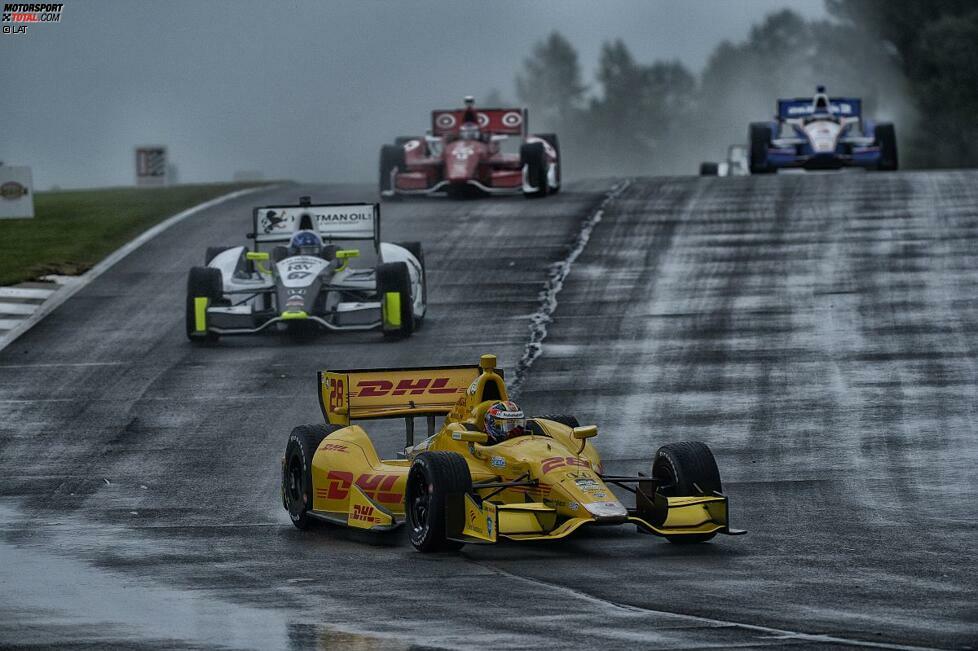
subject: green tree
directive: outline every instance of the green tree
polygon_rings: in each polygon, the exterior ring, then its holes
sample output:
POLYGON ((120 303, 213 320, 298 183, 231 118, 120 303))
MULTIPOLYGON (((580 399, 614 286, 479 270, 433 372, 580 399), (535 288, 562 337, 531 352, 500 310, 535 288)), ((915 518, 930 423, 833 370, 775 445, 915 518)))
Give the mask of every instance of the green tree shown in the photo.
POLYGON ((586 89, 581 80, 581 73, 576 50, 562 35, 555 31, 550 34, 546 40, 535 45, 530 56, 524 60, 523 69, 516 77, 516 90, 518 99, 529 107, 537 123, 548 129, 559 129, 575 119, 577 111, 583 106, 586 89))
POLYGON ((913 132, 908 143, 913 162, 925 167, 970 166, 978 165, 978 126, 974 117, 978 112, 978 5, 972 0, 932 0, 925 2, 910 0, 826 0, 828 10, 850 28, 867 31, 876 37, 875 44, 883 47, 906 75, 909 92, 921 118, 913 125, 913 132))

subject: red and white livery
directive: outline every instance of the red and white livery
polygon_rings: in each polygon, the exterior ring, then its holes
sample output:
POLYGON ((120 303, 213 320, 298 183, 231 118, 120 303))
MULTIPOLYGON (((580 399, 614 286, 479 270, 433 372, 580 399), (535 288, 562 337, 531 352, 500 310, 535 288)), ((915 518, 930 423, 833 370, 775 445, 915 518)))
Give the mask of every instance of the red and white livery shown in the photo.
POLYGON ((380 155, 379 183, 381 196, 389 198, 401 195, 426 195, 442 193, 452 196, 464 196, 472 194, 523 194, 528 197, 542 197, 560 190, 560 161, 557 137, 553 134, 527 135, 527 109, 506 108, 476 109, 471 98, 466 97, 466 108, 432 111, 432 127, 424 137, 398 137, 394 145, 383 145, 380 155), (507 142, 512 138, 519 138, 519 151, 507 151, 507 142))

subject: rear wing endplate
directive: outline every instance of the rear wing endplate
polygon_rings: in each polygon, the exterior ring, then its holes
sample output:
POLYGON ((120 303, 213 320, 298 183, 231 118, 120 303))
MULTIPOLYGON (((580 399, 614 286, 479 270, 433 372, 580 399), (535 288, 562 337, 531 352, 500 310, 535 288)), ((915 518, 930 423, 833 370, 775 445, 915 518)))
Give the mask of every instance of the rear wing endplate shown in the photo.
POLYGON ((479 377, 481 370, 479 366, 449 366, 422 368, 319 371, 320 404, 327 423, 346 426, 353 420, 440 415, 448 414, 474 381, 479 377))

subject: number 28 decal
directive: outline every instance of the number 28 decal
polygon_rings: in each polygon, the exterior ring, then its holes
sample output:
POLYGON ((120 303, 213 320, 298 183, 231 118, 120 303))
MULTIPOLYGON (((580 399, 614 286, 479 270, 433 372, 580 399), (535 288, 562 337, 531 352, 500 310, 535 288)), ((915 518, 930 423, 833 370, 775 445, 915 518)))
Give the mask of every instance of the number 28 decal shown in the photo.
POLYGON ((334 412, 345 405, 344 382, 342 379, 334 379, 330 381, 330 388, 328 402, 328 407, 329 411, 334 412))

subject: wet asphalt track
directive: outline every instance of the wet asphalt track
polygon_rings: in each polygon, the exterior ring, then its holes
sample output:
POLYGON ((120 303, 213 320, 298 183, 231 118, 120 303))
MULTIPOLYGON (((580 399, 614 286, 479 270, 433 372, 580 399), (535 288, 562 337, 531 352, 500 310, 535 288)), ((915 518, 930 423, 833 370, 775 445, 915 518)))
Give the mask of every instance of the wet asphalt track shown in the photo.
MULTIPOLYGON (((291 187, 241 199, 183 222, 128 257, 0 354, 0 645, 305 648, 508 647, 692 648, 742 646, 840 647, 849 642, 951 648, 978 647, 978 584, 973 557, 978 518, 978 443, 974 430, 978 312, 978 173, 948 172, 634 180, 605 210, 563 284, 541 354, 525 376, 520 401, 532 412, 569 411, 602 427, 597 443, 612 471, 644 470, 657 444, 679 439, 704 439, 717 453, 736 525, 751 534, 684 549, 624 528, 586 531, 559 544, 467 547, 461 555, 421 556, 400 535, 387 539, 329 528, 303 534, 289 525, 278 496, 278 459, 291 426, 319 420, 314 371, 322 367, 439 364, 472 361, 480 352, 496 352, 507 369, 520 361, 551 265, 563 259, 612 183, 581 183, 548 200, 426 201, 383 205, 385 240, 420 239, 426 247, 431 314, 424 330, 407 342, 384 343, 377 333, 326 336, 310 344, 269 337, 226 339, 214 347, 192 348, 181 333, 186 271, 210 244, 235 243, 248 228, 250 205, 312 194, 314 199, 359 200, 365 187, 291 187)), ((400 439, 391 427, 377 437, 380 454, 393 453, 400 439)))

